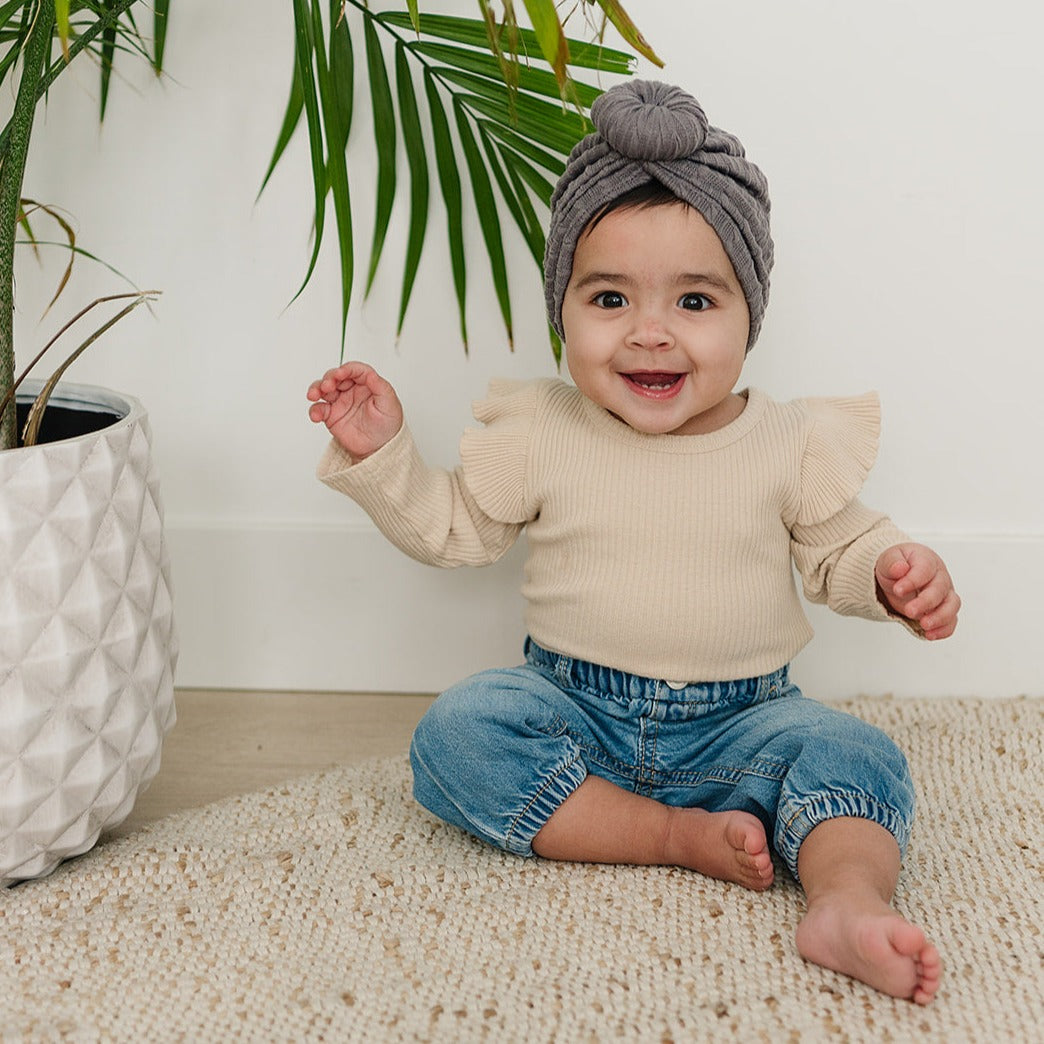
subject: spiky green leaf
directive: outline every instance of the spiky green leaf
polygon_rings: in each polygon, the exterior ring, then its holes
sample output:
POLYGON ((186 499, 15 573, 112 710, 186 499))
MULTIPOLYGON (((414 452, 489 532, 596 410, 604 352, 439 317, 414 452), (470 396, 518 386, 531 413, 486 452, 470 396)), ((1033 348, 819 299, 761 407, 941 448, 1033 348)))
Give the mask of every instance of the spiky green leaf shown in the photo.
POLYGON ((487 125, 490 133, 494 135, 507 144, 515 151, 525 156, 553 174, 557 178, 564 172, 566 164, 561 157, 547 151, 534 144, 531 140, 510 127, 494 121, 489 121, 487 125))
POLYGON ((339 140, 330 142, 330 148, 346 149, 354 113, 354 54, 348 22, 340 13, 340 0, 330 0, 330 16, 333 24, 330 33, 330 56, 329 69, 339 126, 339 140))
POLYGON ((326 172, 320 104, 314 70, 316 49, 308 0, 293 0, 293 7, 295 26, 295 55, 302 93, 302 102, 307 124, 312 171, 315 214, 313 250, 305 277, 294 298, 299 296, 311 278, 319 255, 325 221, 325 212, 327 189, 326 172))
POLYGON ((662 68, 665 63, 655 53, 634 22, 618 0, 596 0, 609 20, 628 44, 654 64, 662 68))
POLYGON ((295 55, 290 93, 283 119, 271 160, 265 174, 257 197, 262 194, 299 123, 304 107, 304 94, 301 64, 295 55))
MULTIPOLYGON (((341 318, 341 338, 343 347, 354 274, 353 230, 349 183, 345 153, 342 143, 347 140, 347 132, 343 125, 344 111, 336 92, 325 50, 321 45, 323 29, 322 16, 319 0, 312 0, 313 39, 318 42, 315 48, 315 70, 323 121, 329 146, 327 160, 327 189, 333 197, 341 274, 342 313, 341 318)), ((331 27, 331 41, 339 31, 347 32, 347 22, 331 27)))
POLYGON ((158 74, 162 72, 165 53, 165 48, 169 25, 170 0, 153 0, 153 45, 152 62, 154 70, 158 74))
POLYGON ((436 164, 441 190, 447 213, 447 229, 452 273, 458 307, 462 341, 467 352, 468 344, 465 304, 466 300, 466 268, 463 236, 463 215, 461 186, 455 151, 448 121, 431 72, 425 68, 424 82, 434 143, 436 164))
POLYGON ((71 34, 70 19, 70 0, 54 0, 55 22, 62 52, 67 62, 69 58, 69 47, 71 34))
POLYGON ((380 42, 371 19, 365 19, 365 35, 369 80, 378 163, 374 228, 366 290, 368 296, 375 277, 390 219, 396 190, 396 120, 390 84, 380 42))
MULTIPOLYGON (((484 77, 499 87, 503 95, 502 64, 491 54, 469 48, 456 47, 434 42, 421 42, 410 46, 411 51, 445 65, 484 77)), ((556 99, 560 98, 560 90, 556 79, 552 73, 535 67, 515 63, 515 84, 520 90, 556 99)), ((576 97, 585 108, 589 107, 601 92, 599 88, 587 84, 575 83, 576 97)))
MULTIPOLYGON (((467 104, 471 110, 518 131, 521 135, 567 156, 576 143, 588 132, 589 124, 573 113, 524 96, 518 98, 517 120, 512 122, 510 109, 505 99, 483 92, 482 96, 477 93, 467 95, 467 104)), ((465 74, 454 72, 445 76, 449 79, 457 79, 465 74)))
MULTIPOLYGON (((107 24, 102 31, 101 43, 100 72, 101 81, 100 88, 100 119, 104 120, 106 109, 116 44, 117 29, 115 24, 107 24)), ((103 0, 102 6, 110 11, 114 8, 111 0, 103 0)))
POLYGON ((513 331, 507 273, 496 199, 489 176, 463 107, 458 98, 454 103, 454 112, 458 134, 468 170, 481 230, 491 265, 491 274, 502 317, 507 331, 509 344, 513 345, 513 331))
POLYGON ((538 267, 542 265, 544 252, 545 238, 524 186, 518 178, 513 178, 507 170, 485 123, 479 123, 478 129, 488 165, 493 174, 505 204, 529 249, 538 267))
POLYGON ((396 44, 395 54, 396 70, 396 91, 410 178, 410 213, 402 288, 396 334, 400 335, 414 284, 425 239, 429 204, 429 182, 428 165, 416 95, 404 45, 401 41, 396 44))
MULTIPOLYGON (((599 44, 568 38, 568 65, 572 68, 586 68, 610 74, 631 75, 636 67, 636 59, 632 54, 599 44)), ((420 17, 420 34, 488 51, 489 47, 486 28, 482 21, 451 16, 422 13, 420 17)), ((540 42, 533 30, 518 28, 519 49, 522 53, 532 56, 540 53, 540 42)), ((400 12, 388 11, 377 15, 378 20, 399 28, 412 28, 408 16, 400 12)))
POLYGON ((523 0, 544 58, 551 67, 564 97, 567 87, 567 67, 569 60, 569 49, 563 27, 556 10, 554 0, 523 0))
POLYGON ((504 148, 501 152, 510 170, 523 180, 540 200, 546 208, 550 208, 551 198, 555 186, 522 157, 510 149, 504 148))

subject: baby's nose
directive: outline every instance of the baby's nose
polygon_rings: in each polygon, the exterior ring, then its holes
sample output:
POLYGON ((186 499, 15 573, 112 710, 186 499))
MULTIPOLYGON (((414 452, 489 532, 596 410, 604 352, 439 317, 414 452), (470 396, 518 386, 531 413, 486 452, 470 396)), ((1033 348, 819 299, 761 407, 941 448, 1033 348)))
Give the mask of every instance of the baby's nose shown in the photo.
POLYGON ((673 345, 674 339, 667 324, 658 312, 650 310, 642 314, 637 315, 630 339, 635 346, 645 348, 667 348, 673 345))

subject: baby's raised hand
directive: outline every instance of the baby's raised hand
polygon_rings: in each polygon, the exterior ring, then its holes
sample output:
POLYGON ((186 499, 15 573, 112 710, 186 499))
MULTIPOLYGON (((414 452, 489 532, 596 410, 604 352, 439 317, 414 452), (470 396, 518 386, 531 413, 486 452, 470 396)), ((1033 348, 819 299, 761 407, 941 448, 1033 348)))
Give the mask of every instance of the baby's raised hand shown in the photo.
POLYGON ((881 554, 876 564, 875 573, 881 601, 895 612, 918 623, 927 639, 936 640, 948 637, 954 632, 961 603, 946 567, 941 558, 932 550, 920 544, 906 543, 891 547, 881 554))
POLYGON ((312 422, 325 424, 332 436, 355 461, 361 461, 379 449, 394 437, 402 426, 403 414, 400 402, 392 386, 367 365, 359 362, 349 362, 329 371, 309 387, 307 397, 313 404, 308 410, 312 422))

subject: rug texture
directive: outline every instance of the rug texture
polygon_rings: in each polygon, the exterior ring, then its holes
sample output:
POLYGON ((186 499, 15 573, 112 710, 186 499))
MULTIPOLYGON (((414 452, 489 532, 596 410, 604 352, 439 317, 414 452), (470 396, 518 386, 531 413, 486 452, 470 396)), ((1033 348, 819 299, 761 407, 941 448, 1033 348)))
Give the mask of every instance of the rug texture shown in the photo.
POLYGON ((1044 700, 995 701, 858 699, 839 705, 884 728, 907 751, 919 789, 919 818, 897 897, 898 908, 928 929, 947 965, 937 1002, 923 1009, 803 962, 792 942, 804 905, 799 887, 783 872, 769 893, 755 894, 678 869, 614 867, 527 861, 496 852, 435 821, 412 801, 406 757, 333 769, 259 793, 174 816, 68 863, 49 878, 0 892, 0 1039, 96 1041, 643 1041, 1044 1041, 1044 749, 1044 700))

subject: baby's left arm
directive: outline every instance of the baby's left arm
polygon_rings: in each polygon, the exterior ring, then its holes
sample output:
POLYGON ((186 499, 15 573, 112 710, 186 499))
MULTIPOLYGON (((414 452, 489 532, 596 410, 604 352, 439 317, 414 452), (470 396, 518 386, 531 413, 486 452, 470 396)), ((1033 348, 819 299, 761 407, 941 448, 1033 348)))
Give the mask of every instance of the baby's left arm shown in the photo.
POLYGON ((954 588, 952 580, 942 559, 928 547, 914 543, 902 543, 889 548, 881 554, 877 561, 875 571, 879 599, 888 609, 918 623, 927 640, 937 640, 949 637, 955 630, 961 601, 954 588))

